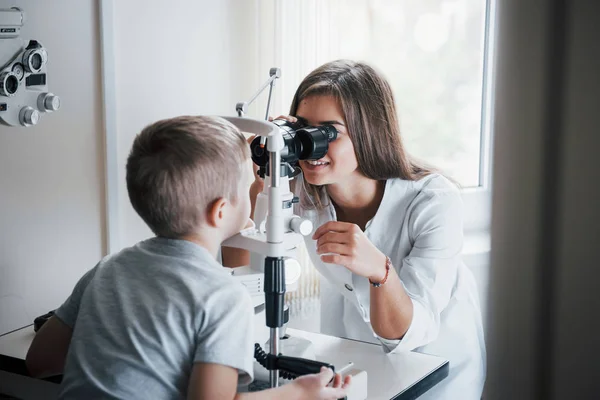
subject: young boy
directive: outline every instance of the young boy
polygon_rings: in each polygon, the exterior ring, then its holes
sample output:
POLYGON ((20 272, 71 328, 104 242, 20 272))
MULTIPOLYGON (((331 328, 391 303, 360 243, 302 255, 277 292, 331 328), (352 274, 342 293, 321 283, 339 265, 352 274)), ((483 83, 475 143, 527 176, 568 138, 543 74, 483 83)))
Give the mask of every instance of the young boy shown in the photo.
POLYGON ((187 117, 159 121, 147 127, 136 137, 127 161, 127 188, 132 206, 156 236, 105 258, 81 278, 71 295, 37 334, 27 354, 27 366, 33 376, 46 376, 64 373, 60 398, 69 399, 105 398, 142 399, 271 399, 333 399, 343 397, 348 381, 342 382, 339 375, 335 376, 333 387, 325 387, 334 375, 328 368, 319 374, 302 377, 282 387, 254 393, 236 394, 237 382, 246 383, 252 379, 253 348, 252 325, 253 311, 248 293, 214 260, 221 242, 244 228, 250 213, 249 188, 245 164, 250 152, 242 133, 230 123, 218 117, 187 117))

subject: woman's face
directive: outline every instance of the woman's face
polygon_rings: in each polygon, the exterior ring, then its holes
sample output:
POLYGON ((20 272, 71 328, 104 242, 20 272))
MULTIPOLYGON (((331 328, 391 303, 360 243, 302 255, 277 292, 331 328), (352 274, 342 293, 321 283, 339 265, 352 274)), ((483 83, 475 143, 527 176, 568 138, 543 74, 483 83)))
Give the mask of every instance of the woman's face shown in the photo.
POLYGON ((300 102, 295 116, 303 122, 311 126, 328 125, 333 125, 338 131, 337 139, 330 143, 327 154, 318 161, 300 161, 300 166, 307 182, 314 185, 324 185, 340 183, 345 181, 352 176, 358 174, 358 165, 353 146, 348 133, 341 106, 335 97, 327 95, 317 95, 307 97, 300 102))

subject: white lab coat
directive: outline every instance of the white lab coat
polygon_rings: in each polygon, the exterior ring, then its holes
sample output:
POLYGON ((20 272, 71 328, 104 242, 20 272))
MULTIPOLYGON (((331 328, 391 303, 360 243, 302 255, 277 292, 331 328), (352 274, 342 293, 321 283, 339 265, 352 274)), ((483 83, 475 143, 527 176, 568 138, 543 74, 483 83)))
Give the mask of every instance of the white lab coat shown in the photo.
MULTIPOLYGON (((312 262, 325 279, 321 279, 321 333, 381 344, 386 353, 412 350, 440 356, 450 360, 450 373, 446 379, 423 395, 422 399, 480 399, 485 378, 486 358, 481 315, 477 289, 473 275, 461 260, 463 238, 462 205, 460 194, 454 185, 441 175, 434 174, 417 181, 391 179, 386 182, 384 195, 376 215, 366 224, 365 234, 376 247, 391 259, 392 263, 413 303, 413 321, 402 340, 388 340, 378 337, 372 329, 370 322, 370 285, 367 278, 361 277, 338 265, 323 263, 316 253, 316 241, 306 236, 306 243, 312 262)), ((294 212, 312 220, 316 228, 328 221, 336 220, 335 208, 331 204, 320 212, 297 205, 294 212)), ((302 177, 298 176, 295 187, 298 195, 302 187, 302 177)))

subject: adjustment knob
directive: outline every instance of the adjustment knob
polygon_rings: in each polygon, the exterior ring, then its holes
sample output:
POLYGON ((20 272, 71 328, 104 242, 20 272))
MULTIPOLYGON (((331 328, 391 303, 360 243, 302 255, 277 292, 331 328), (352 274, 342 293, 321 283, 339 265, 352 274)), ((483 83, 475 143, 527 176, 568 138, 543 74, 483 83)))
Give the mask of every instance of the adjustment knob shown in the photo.
POLYGON ((19 120, 22 125, 27 127, 28 126, 36 125, 38 123, 40 116, 39 112, 31 107, 27 106, 27 107, 22 108, 19 115, 19 120))
POLYGON ((50 112, 57 111, 60 107, 61 103, 60 102, 60 98, 52 93, 41 93, 38 98, 38 109, 43 112, 50 112))
POLYGON ((307 219, 302 218, 298 216, 294 216, 290 221, 290 228, 295 232, 305 236, 309 235, 313 229, 313 225, 311 221, 307 219))

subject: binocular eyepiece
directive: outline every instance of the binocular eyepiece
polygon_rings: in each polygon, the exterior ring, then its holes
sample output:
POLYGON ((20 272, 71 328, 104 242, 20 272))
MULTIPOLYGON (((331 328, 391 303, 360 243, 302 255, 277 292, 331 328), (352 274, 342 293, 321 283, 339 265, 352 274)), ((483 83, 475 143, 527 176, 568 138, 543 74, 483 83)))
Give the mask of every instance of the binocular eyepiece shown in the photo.
MULTIPOLYGON (((289 164, 295 167, 299 160, 318 160, 327 154, 329 143, 333 141, 337 138, 338 132, 333 125, 311 126, 304 125, 299 122, 294 124, 284 120, 276 120, 271 121, 282 130, 282 135, 284 142, 284 147, 281 151, 281 161, 289 164)), ((266 145, 263 148, 260 144, 261 138, 257 136, 252 142, 250 146, 252 159, 255 164, 261 167, 265 167, 268 163, 269 157, 266 145)))

